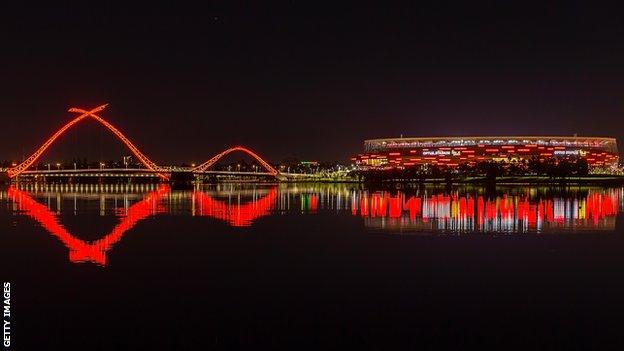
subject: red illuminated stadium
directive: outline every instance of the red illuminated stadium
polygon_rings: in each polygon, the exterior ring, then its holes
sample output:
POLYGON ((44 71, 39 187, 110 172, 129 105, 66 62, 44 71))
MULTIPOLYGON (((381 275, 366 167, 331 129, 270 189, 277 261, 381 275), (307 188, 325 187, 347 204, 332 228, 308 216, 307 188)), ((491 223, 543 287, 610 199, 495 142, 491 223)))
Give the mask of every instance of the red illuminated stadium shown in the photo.
POLYGON ((463 163, 471 165, 484 161, 517 162, 534 159, 545 161, 553 158, 555 161, 585 159, 590 167, 605 167, 617 166, 619 160, 616 139, 600 137, 530 136, 482 136, 480 137, 432 137, 373 139, 364 141, 364 152, 351 159, 360 167, 369 168, 406 167, 427 164, 453 167, 463 163))

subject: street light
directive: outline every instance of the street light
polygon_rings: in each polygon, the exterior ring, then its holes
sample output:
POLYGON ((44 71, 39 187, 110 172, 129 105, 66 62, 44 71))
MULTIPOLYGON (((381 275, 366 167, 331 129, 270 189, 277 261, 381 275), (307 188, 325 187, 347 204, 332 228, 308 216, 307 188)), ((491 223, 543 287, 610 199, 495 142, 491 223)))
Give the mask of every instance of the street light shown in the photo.
POLYGON ((57 169, 58 170, 60 170, 60 166, 61 164, 60 163, 56 163, 57 169))
POLYGON ((100 162, 100 169, 104 169, 103 168, 105 164, 102 162, 100 162))

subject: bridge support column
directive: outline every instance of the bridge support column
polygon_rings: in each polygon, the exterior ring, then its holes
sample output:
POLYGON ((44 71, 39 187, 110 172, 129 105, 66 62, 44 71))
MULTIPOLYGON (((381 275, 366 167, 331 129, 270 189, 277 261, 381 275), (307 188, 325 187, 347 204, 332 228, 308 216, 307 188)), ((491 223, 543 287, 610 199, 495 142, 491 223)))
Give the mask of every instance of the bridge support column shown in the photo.
POLYGON ((172 189, 191 189, 193 186, 193 182, 195 179, 193 172, 176 171, 172 171, 169 179, 169 183, 172 189))

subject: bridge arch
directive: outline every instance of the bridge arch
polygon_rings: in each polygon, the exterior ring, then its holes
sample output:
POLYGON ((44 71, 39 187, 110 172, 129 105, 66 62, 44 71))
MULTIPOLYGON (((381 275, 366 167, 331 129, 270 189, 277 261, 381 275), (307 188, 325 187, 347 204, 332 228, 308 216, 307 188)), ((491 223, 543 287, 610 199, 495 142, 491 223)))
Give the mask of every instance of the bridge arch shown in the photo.
POLYGON ((191 171, 196 172, 202 172, 208 169, 220 159, 225 156, 232 152, 238 151, 243 152, 249 155, 255 159, 265 170, 273 175, 275 175, 279 172, 257 154, 249 149, 245 147, 241 146, 234 146, 212 157, 212 158, 196 167, 191 171))
POLYGON ((122 141, 141 163, 151 171, 158 172, 159 177, 167 179, 166 171, 154 163, 139 150, 124 134, 111 124, 95 114, 105 109, 108 104, 104 104, 89 111, 78 108, 72 108, 68 111, 81 114, 66 124, 55 133, 40 146, 33 154, 20 164, 7 170, 7 174, 11 178, 15 177, 25 171, 36 162, 49 147, 62 135, 69 129, 79 122, 89 117, 94 119, 115 135, 118 139, 122 141))

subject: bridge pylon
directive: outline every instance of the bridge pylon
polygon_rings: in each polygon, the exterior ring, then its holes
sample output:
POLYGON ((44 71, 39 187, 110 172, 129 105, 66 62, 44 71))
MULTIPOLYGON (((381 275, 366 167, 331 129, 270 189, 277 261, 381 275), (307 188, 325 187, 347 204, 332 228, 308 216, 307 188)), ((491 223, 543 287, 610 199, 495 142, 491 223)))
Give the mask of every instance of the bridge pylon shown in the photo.
POLYGON ((3 171, 4 172, 0 172, 0 184, 8 184, 10 182, 10 178, 7 172, 3 171))
POLYGON ((168 180, 169 184, 172 189, 191 189, 193 186, 193 182, 195 179, 195 174, 191 171, 172 171, 168 180))

